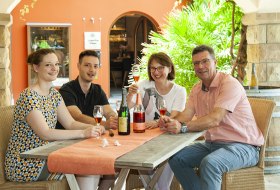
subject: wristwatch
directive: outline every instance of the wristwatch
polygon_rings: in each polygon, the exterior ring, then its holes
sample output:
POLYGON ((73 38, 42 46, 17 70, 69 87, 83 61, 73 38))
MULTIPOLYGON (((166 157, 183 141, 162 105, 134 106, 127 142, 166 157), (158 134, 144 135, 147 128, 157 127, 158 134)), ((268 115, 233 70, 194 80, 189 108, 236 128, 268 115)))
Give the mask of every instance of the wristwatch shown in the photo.
POLYGON ((181 123, 181 128, 180 132, 183 133, 187 133, 188 132, 188 128, 186 124, 187 123, 181 123))

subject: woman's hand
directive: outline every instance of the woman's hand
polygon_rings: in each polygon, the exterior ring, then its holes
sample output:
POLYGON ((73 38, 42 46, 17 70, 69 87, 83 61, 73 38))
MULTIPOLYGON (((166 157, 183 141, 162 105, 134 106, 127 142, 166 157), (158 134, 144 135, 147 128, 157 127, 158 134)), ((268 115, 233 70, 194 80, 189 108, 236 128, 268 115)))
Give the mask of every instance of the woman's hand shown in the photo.
POLYGON ((145 122, 146 129, 153 129, 158 127, 158 122, 154 120, 155 121, 149 121, 145 122))
POLYGON ((130 95, 136 94, 138 89, 139 89, 138 85, 137 84, 133 84, 131 85, 130 86, 128 92, 130 95))
POLYGON ((100 136, 105 133, 105 128, 102 126, 91 126, 93 127, 89 127, 84 130, 83 129, 84 138, 89 138, 94 137, 96 138, 100 136))

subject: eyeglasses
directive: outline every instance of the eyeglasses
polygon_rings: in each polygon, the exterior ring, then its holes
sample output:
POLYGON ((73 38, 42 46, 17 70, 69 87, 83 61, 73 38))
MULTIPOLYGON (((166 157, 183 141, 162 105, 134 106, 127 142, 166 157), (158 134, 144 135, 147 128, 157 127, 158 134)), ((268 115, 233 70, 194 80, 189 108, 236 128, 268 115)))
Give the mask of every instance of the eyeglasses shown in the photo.
POLYGON ((160 66, 156 67, 150 67, 150 71, 153 72, 155 72, 157 69, 158 72, 162 72, 165 67, 166 66, 160 66))
POLYGON ((211 62, 209 61, 212 59, 206 58, 204 59, 200 60, 202 61, 197 61, 193 62, 194 67, 195 66, 198 66, 200 64, 204 65, 203 66, 211 62))

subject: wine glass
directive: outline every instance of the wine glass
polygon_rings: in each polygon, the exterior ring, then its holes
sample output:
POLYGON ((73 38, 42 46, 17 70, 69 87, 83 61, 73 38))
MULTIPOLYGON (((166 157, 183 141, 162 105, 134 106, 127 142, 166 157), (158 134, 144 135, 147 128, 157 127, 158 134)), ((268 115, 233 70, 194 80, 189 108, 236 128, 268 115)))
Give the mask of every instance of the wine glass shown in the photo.
POLYGON ((101 122, 103 115, 103 106, 101 105, 96 105, 94 106, 93 115, 95 120, 97 124, 97 126, 99 126, 101 122))
POLYGON ((140 65, 139 64, 135 64, 132 68, 132 72, 133 78, 135 83, 137 83, 140 77, 140 65))
POLYGON ((116 110, 118 114, 121 104, 121 100, 116 100, 116 110))
POLYGON ((161 117, 165 115, 167 111, 166 103, 167 102, 163 99, 158 98, 157 100, 158 104, 158 107, 160 114, 161 117))

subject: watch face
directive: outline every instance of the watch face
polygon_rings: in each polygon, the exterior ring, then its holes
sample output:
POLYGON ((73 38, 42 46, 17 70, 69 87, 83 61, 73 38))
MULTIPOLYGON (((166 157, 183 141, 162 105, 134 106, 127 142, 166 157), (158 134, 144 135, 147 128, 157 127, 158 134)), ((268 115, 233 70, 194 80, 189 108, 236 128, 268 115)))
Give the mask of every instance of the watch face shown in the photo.
POLYGON ((182 133, 186 133, 187 131, 187 130, 186 126, 182 126, 181 131, 182 133))

